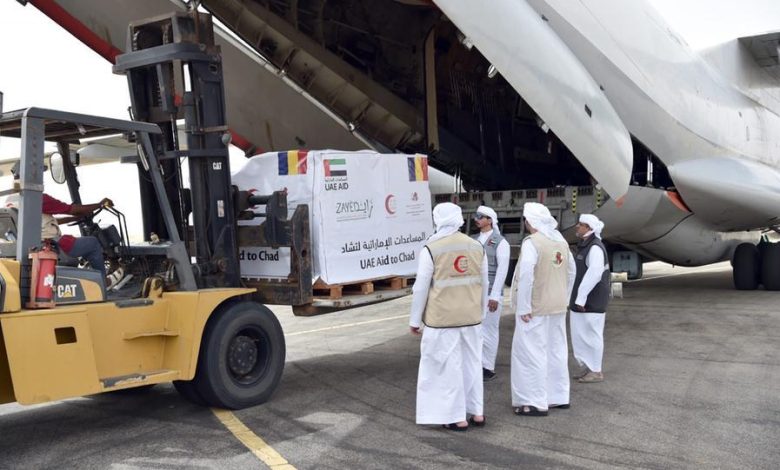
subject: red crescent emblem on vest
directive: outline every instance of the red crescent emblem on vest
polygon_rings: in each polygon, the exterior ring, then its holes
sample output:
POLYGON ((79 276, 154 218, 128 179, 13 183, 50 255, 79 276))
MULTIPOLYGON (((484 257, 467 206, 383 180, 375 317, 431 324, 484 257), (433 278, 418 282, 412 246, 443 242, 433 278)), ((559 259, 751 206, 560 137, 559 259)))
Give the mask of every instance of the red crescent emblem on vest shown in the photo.
POLYGON ((461 273, 465 273, 468 268, 468 261, 466 257, 462 255, 455 258, 454 263, 454 268, 457 272, 461 273))

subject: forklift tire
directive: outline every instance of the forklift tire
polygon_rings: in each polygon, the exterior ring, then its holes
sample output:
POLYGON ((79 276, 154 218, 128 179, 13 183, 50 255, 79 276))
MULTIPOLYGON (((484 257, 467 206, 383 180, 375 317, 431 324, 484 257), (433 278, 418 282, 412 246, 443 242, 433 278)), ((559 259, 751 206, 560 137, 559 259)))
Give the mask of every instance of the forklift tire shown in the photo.
POLYGON ((750 243, 742 243, 737 246, 732 259, 734 287, 738 290, 756 290, 759 284, 760 266, 759 252, 756 246, 750 243))
POLYGON ((264 305, 249 300, 229 304, 219 311, 214 313, 208 323, 203 335, 196 374, 193 381, 198 393, 208 405, 230 409, 239 409, 261 404, 269 399, 278 385, 284 368, 286 349, 282 328, 274 314, 264 305))
POLYGON ((765 245, 764 249, 759 251, 761 254, 761 265, 760 270, 762 283, 767 291, 776 291, 780 290, 780 244, 774 243, 769 243, 765 245))
POLYGON ((178 381, 173 381, 173 385, 177 392, 184 398, 194 404, 200 406, 206 406, 208 405, 204 399, 198 392, 195 385, 194 381, 190 381, 176 380, 178 381))

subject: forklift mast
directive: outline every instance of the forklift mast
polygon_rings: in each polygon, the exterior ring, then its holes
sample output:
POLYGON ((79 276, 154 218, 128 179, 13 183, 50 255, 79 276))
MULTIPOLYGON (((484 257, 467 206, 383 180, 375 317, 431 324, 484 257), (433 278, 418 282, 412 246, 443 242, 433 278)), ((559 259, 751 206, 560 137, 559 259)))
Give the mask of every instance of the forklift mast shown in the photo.
POLYGON ((195 257, 195 275, 199 287, 240 287, 235 204, 230 173, 228 147, 230 136, 226 124, 222 66, 219 47, 214 42, 211 15, 194 11, 176 12, 129 24, 127 52, 117 57, 114 73, 126 74, 130 91, 133 119, 158 124, 163 131, 161 135, 152 136, 152 144, 159 158, 166 192, 173 208, 174 224, 166 224, 145 169, 145 160, 141 157, 138 170, 142 201, 144 236, 147 241, 154 240, 153 233, 164 239, 170 238, 169 227, 177 226, 179 236, 188 247, 195 247, 189 254, 195 257), (183 187, 181 162, 185 157, 188 161, 190 188, 183 187), (178 130, 183 119, 186 147, 180 144, 178 130), (188 231, 190 214, 193 219, 193 234, 188 231))

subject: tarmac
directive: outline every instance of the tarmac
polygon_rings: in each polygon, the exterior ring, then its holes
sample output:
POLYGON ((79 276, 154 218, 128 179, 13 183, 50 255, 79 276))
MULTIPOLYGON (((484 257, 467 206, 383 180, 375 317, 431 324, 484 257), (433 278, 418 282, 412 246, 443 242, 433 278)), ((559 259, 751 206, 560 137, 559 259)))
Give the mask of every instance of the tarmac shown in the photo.
POLYGON ((9 404, 0 406, 0 468, 296 468, 301 469, 448 468, 777 468, 780 460, 780 292, 733 291, 729 263, 690 269, 654 263, 645 265, 645 278, 624 284, 624 298, 613 300, 607 313, 603 384, 571 384, 571 410, 552 410, 546 418, 519 417, 512 414, 509 385, 509 361, 514 319, 506 307, 502 319, 496 379, 485 384, 486 427, 459 433, 414 424, 419 338, 408 334, 409 298, 317 317, 297 318, 285 307, 275 308, 287 337, 287 364, 280 388, 267 404, 233 413, 243 431, 229 430, 212 410, 192 405, 180 398, 170 385, 159 385, 145 392, 104 394, 31 407, 9 404))

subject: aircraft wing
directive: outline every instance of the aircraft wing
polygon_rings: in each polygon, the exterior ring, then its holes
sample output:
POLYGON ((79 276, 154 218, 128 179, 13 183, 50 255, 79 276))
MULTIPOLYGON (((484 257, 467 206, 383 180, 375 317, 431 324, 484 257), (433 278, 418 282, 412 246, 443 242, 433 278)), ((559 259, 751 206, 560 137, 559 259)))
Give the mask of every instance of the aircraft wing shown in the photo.
POLYGON ((579 60, 547 24, 545 20, 523 0, 492 0, 489 7, 472 0, 433 0, 442 10, 529 104, 611 196, 618 198, 627 192, 633 163, 633 152, 630 136, 626 128, 599 86, 579 60))
POLYGON ((0 159, 0 176, 7 176, 11 174, 10 171, 13 166, 15 162, 19 160, 19 157, 7 156, 2 156, 0 159))
POLYGON ((780 225, 780 173, 774 168, 765 164, 735 156, 706 158, 685 161, 669 166, 669 172, 688 206, 712 226, 723 231, 749 230, 757 228, 780 225))
MULTIPOLYGON (((136 145, 129 142, 120 135, 117 135, 94 139, 78 144, 74 144, 70 145, 70 149, 78 154, 79 158, 79 166, 116 162, 125 157, 132 157, 137 156, 137 152, 136 145)), ((7 176, 11 174, 11 169, 19 160, 20 156, 2 156, 0 159, 0 176, 7 176)), ((46 152, 47 156, 56 152, 46 152)))
POLYGON ((780 58, 778 54, 780 47, 780 31, 775 31, 753 36, 739 38, 739 41, 747 47, 757 64, 773 77, 780 83, 780 58))

